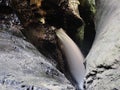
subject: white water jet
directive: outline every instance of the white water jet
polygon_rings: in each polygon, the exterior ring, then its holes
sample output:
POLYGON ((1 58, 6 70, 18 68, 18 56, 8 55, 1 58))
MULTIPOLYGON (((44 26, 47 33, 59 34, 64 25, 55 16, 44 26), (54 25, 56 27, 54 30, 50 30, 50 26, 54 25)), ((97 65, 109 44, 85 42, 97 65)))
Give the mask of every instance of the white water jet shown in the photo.
POLYGON ((78 84, 79 89, 83 90, 83 86, 85 73, 85 68, 83 63, 84 61, 83 62, 84 58, 83 55, 78 47, 70 37, 61 29, 60 29, 56 31, 56 34, 58 38, 59 38, 61 42, 63 47, 62 48, 63 51, 67 59, 67 62, 71 73, 73 77, 76 81, 78 84))

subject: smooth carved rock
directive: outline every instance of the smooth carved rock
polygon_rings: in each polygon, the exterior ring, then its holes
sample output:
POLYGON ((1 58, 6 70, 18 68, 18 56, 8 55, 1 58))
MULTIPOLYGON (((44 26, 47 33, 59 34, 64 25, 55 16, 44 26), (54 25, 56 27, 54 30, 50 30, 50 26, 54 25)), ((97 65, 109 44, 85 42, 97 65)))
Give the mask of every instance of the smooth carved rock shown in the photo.
POLYGON ((1 20, 0 29, 0 88, 3 90, 29 90, 27 89, 32 90, 75 90, 73 86, 70 83, 65 77, 65 76, 56 69, 50 62, 50 60, 43 56, 33 45, 26 41, 20 31, 18 32, 16 32, 17 28, 19 31, 19 28, 14 26, 14 25, 7 21, 6 23, 2 23, 6 20, 1 20), (13 26, 10 26, 11 25, 13 26))
POLYGON ((96 35, 95 40, 91 49, 86 59, 87 61, 87 66, 86 82, 87 90, 119 90, 120 88, 120 5, 119 0, 110 0, 112 1, 106 0, 96 0, 97 10, 96 16, 95 19, 96 35))

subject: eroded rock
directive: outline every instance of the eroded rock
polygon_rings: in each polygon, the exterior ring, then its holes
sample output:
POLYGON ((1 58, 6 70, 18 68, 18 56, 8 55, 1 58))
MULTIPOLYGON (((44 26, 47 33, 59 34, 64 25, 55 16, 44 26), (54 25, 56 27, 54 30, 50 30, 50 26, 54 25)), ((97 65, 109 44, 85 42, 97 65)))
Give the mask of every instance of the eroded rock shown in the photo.
MULTIPOLYGON (((49 62, 50 60, 48 59, 39 52, 33 45, 26 41, 20 31, 15 34, 16 30, 15 30, 14 26, 10 27, 11 26, 7 27, 5 23, 1 22, 0 29, 0 88, 2 88, 2 90, 41 90, 75 90, 73 86, 71 84, 65 77, 62 73, 57 70, 54 65, 53 65, 49 62), (13 29, 14 33, 10 31, 13 29), (17 36, 18 35, 20 36, 17 36)), ((16 29, 20 30, 17 28, 16 28, 16 29)))

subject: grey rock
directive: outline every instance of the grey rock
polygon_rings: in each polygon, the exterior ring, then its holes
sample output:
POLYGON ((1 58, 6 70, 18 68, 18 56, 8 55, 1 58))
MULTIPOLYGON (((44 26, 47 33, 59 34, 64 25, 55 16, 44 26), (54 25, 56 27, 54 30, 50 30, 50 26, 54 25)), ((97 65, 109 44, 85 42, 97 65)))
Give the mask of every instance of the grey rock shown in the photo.
POLYGON ((91 49, 86 59, 87 64, 86 83, 87 90, 120 90, 120 1, 118 0, 96 0, 96 5, 97 11, 95 19, 96 35, 95 40, 91 49))
POLYGON ((15 26, 10 27, 6 28, 6 24, 2 25, 1 23, 0 32, 0 90, 75 90, 75 89, 62 73, 53 66, 46 57, 45 57, 31 44, 27 41, 25 39, 21 34, 20 31, 16 34, 12 32, 13 29, 13 32, 15 28, 12 28, 15 26), (16 35, 20 34, 19 35, 19 36, 16 35), (4 25, 4 29, 3 27, 4 25))

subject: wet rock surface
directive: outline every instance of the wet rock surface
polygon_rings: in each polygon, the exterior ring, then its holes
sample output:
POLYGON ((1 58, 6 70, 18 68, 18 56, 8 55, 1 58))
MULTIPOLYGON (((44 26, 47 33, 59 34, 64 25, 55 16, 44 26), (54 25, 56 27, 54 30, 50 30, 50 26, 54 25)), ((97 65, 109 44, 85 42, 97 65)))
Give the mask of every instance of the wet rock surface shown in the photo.
MULTIPOLYGON (((1 56, 2 60, 0 61, 5 64, 1 64, 1 69, 3 68, 2 72, 1 73, 1 86, 3 89, 6 85, 6 89, 8 88, 27 89, 31 89, 29 90, 35 89, 46 90, 50 89, 55 90, 74 90, 73 86, 68 82, 64 75, 59 72, 55 67, 57 67, 60 71, 64 72, 68 79, 70 77, 71 83, 72 81, 66 64, 67 63, 62 60, 65 59, 65 58, 58 45, 59 41, 58 43, 55 33, 55 29, 56 30, 59 28, 63 28, 67 33, 76 43, 81 44, 81 39, 79 40, 80 37, 84 38, 84 32, 82 28, 82 35, 80 36, 80 28, 83 24, 84 23, 82 19, 79 14, 78 8, 80 4, 78 0, 43 0, 45 2, 39 7, 36 8, 38 9, 34 9, 34 4, 33 7, 29 5, 30 1, 31 0, 1 0, 0 5, 2 1, 2 6, 0 7, 4 8, 4 10, 0 9, 0 15, 1 13, 0 20, 0 29, 1 27, 0 34, 1 40, 0 44, 1 56), (1 15, 5 13, 5 12, 9 12, 5 14, 15 13, 17 13, 16 14, 6 15, 1 15), (44 20, 41 22, 42 19, 46 19, 44 24, 44 20), (23 27, 22 29, 22 26, 21 28, 20 21, 23 27), (28 43, 29 40, 32 44, 28 43), (4 5, 8 7, 8 8, 4 7, 4 5), (43 15, 41 11, 45 13, 43 15), (19 17, 17 19, 16 15, 19 17), (39 53, 40 50, 42 54, 39 53), (8 1, 12 1, 12 3, 10 2, 8 1), (36 50, 39 49, 39 51, 36 50), (77 34, 78 36, 75 35, 77 34), (12 74, 10 73, 13 72, 12 74), (42 78, 39 77, 44 77, 42 78)), ((89 33, 91 37, 91 33, 87 32, 89 33)), ((84 51, 87 52, 90 50, 84 51)), ((35 0, 35 4, 37 1, 35 0)), ((42 0, 39 1, 41 2, 42 0)))
POLYGON ((2 18, 1 16, 0 29, 0 88, 3 90, 75 90, 73 86, 71 84, 65 77, 65 76, 56 69, 49 61, 49 59, 44 56, 31 44, 30 44, 22 34, 20 31, 21 27, 22 26, 17 25, 17 28, 16 25, 11 24, 11 20, 9 23, 9 20, 5 21, 9 16, 5 19, 4 15, 2 18), (4 20, 1 19, 4 18, 4 20))

